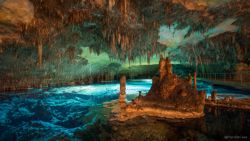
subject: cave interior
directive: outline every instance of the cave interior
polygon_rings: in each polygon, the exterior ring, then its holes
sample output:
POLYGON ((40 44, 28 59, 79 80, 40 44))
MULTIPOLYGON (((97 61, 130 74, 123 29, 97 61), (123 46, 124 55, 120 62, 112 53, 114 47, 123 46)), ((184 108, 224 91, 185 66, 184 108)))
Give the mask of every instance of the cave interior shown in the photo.
MULTIPOLYGON (((54 89, 58 87, 69 93, 76 94, 81 91, 88 94, 94 91, 93 84, 113 82, 119 82, 121 76, 125 76, 128 81, 128 88, 132 88, 132 80, 143 79, 143 84, 137 87, 135 91, 144 91, 144 86, 149 88, 147 81, 155 76, 159 76, 159 62, 162 57, 167 58, 171 61, 173 73, 180 78, 194 77, 198 79, 198 89, 203 88, 203 81, 231 88, 224 90, 219 89, 219 95, 224 98, 224 93, 234 92, 238 89, 248 96, 244 97, 249 101, 250 89, 250 0, 244 0, 0 0, 0 96, 0 105, 5 103, 6 97, 11 93, 22 94, 31 89, 54 89), (64 90, 69 86, 76 86, 64 90)), ((0 136, 0 140, 25 140, 38 137, 32 135, 26 138, 15 133, 15 139, 5 133, 0 136)), ((0 112, 5 116, 0 117, 0 131, 4 130, 8 131, 4 118, 8 117, 4 105, 0 112)), ((238 132, 241 135, 249 131, 249 118, 245 126, 238 132)), ((159 128, 162 123, 153 123, 145 121, 147 125, 156 124, 159 128)), ((99 95, 106 89, 97 87, 99 95)), ((207 93, 210 97, 213 90, 209 87, 207 93)), ((120 89, 115 85, 109 85, 110 90, 114 87, 120 89)), ((84 133, 78 136, 83 137, 89 133, 84 133)), ((120 125, 124 131, 125 125, 120 125)), ((12 128, 20 129, 16 125, 12 128)), ((59 126, 56 121, 52 123, 59 126)), ((217 134, 223 135, 224 131, 217 134)), ((213 137, 217 136, 211 132, 213 137)), ((223 120, 217 122, 223 123, 223 120)))

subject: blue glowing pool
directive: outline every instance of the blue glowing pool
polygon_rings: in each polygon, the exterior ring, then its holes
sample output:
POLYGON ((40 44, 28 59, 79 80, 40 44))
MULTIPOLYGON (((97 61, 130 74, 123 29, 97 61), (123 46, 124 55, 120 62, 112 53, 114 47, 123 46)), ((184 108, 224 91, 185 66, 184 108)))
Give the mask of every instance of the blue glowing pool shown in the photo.
MULTIPOLYGON (((93 125, 97 122, 101 121, 105 122, 108 118, 110 113, 110 109, 104 108, 103 103, 118 99, 119 87, 119 82, 113 82, 111 83, 96 84, 83 86, 73 86, 44 89, 33 89, 25 93, 2 97, 0 104, 0 140, 10 141, 13 140, 58 140, 58 137, 68 137, 66 138, 77 140, 75 136, 76 132, 84 130, 93 125)), ((129 100, 133 97, 137 96, 139 91, 145 94, 151 88, 152 81, 147 79, 143 79, 139 80, 128 80, 126 90, 129 100)), ((232 95, 239 98, 248 97, 247 93, 238 90, 230 89, 226 89, 222 87, 214 87, 206 82, 198 81, 198 90, 206 90, 209 96, 213 89, 216 89, 220 96, 232 95)))

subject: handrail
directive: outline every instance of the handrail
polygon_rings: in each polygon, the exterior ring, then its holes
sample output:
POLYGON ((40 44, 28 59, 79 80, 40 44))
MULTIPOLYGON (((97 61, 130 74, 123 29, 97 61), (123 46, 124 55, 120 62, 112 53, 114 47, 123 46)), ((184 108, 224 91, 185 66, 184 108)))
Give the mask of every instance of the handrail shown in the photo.
MULTIPOLYGON (((0 93, 10 91, 19 90, 23 90, 31 88, 51 87, 56 86, 60 86, 71 85, 73 81, 73 83, 81 83, 86 82, 86 77, 82 76, 80 76, 76 79, 72 79, 72 76, 67 76, 69 77, 64 77, 64 79, 60 79, 44 78, 42 79, 33 77, 25 79, 0 79, 0 93)), ((244 71, 240 72, 236 72, 226 73, 228 72, 222 73, 221 72, 215 73, 197 73, 197 78, 212 80, 215 80, 227 82, 238 82, 241 84, 246 84, 246 85, 250 84, 250 71, 244 71)), ((88 76, 87 80, 92 80, 88 76)))
MULTIPOLYGON (((26 90, 30 88, 43 88, 63 86, 68 86, 78 84, 82 84, 86 83, 87 84, 91 83, 95 80, 94 77, 79 76, 76 78, 72 78, 72 76, 67 76, 69 77, 62 77, 65 79, 60 79, 44 78, 46 79, 38 78, 27 78, 22 80, 20 79, 0 79, 0 94, 1 94, 12 91, 21 91, 26 90)), ((111 77, 99 78, 101 79, 97 81, 110 80, 114 79, 110 76, 111 77)))
POLYGON ((206 79, 213 80, 227 81, 240 82, 242 84, 246 82, 250 82, 250 72, 248 71, 242 71, 240 72, 235 72, 227 73, 229 72, 221 73, 222 72, 218 73, 199 73, 198 72, 197 77, 200 78, 206 79))

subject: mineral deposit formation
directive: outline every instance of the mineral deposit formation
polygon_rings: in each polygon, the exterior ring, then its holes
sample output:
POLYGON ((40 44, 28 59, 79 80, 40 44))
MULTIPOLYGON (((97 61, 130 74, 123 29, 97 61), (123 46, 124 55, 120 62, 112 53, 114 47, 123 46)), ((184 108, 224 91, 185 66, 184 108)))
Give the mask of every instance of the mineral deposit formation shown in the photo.
MULTIPOLYGON (((182 119, 193 118, 198 118, 204 116, 203 108, 204 109, 206 95, 205 91, 197 91, 196 86, 192 86, 192 81, 190 76, 186 79, 182 79, 178 77, 172 73, 172 66, 170 60, 166 58, 161 57, 159 64, 159 76, 153 77, 153 81, 152 86, 150 90, 146 96, 140 95, 136 98, 130 103, 126 105, 125 110, 121 110, 121 111, 115 114, 115 119, 122 121, 133 118, 139 116, 150 116, 166 118, 182 119)), ((123 97, 123 93, 121 91, 121 96, 119 97, 123 97)), ((193 83, 196 84, 196 82, 193 83)))

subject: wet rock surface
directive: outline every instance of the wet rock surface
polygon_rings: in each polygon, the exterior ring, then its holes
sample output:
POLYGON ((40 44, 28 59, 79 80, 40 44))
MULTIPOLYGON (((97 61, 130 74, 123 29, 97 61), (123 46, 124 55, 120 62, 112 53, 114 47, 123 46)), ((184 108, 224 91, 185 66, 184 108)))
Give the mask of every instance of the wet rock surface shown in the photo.
POLYGON ((130 140, 133 141, 146 141, 150 140, 155 141, 164 141, 168 140, 175 141, 194 140, 209 141, 234 140, 249 140, 248 129, 250 125, 249 119, 250 113, 245 111, 235 110, 231 110, 220 108, 205 108, 206 117, 195 119, 178 120, 176 119, 169 119, 150 117, 145 116, 143 117, 138 117, 128 120, 124 122, 113 121, 105 125, 98 123, 84 132, 79 132, 77 133, 83 137, 90 137, 88 136, 96 132, 99 136, 90 136, 93 138, 85 138, 85 140, 124 141, 130 140))

